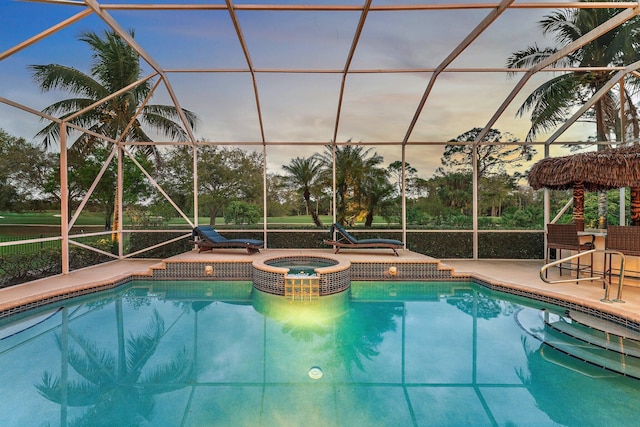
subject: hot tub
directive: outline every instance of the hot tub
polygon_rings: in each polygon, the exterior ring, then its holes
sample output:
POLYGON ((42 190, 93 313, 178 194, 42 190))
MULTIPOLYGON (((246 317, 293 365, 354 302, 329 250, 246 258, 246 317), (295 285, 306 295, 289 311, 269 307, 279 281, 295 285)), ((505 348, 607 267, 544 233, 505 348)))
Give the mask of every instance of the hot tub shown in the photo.
POLYGON ((254 288, 267 293, 286 296, 292 299, 309 300, 326 295, 331 295, 348 290, 350 285, 350 262, 322 256, 315 256, 297 255, 255 260, 253 264, 253 282, 254 288))

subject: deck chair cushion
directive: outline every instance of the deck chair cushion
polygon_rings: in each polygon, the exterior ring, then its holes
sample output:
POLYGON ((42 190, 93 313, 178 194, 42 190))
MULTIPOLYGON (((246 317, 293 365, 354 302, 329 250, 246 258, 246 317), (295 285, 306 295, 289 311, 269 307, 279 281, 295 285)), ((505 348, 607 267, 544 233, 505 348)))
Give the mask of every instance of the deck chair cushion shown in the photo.
POLYGON ((341 248, 388 248, 392 249, 395 255, 399 256, 396 249, 404 248, 404 244, 400 240, 375 238, 365 239, 357 239, 346 231, 342 225, 338 223, 334 223, 331 228, 331 239, 325 240, 324 243, 335 247, 335 253, 338 253, 341 248), (335 240, 332 238, 335 232, 339 233, 339 238, 335 240))
POLYGON ((264 244, 263 240, 251 239, 227 239, 210 226, 198 226, 193 229, 192 234, 195 243, 200 248, 200 252, 213 249, 214 248, 246 248, 249 253, 259 252, 259 248, 263 248, 264 244))

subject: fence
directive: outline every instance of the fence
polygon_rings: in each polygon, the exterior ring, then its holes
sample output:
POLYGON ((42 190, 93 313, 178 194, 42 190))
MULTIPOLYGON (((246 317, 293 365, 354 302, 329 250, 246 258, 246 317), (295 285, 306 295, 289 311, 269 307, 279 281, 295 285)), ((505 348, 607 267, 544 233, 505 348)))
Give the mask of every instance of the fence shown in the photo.
MULTIPOLYGON (((0 255, 24 254, 29 253, 34 253, 46 248, 52 248, 57 249, 61 248, 61 240, 54 240, 52 241, 31 242, 6 246, 0 246, 0 255)), ((9 237, 0 237, 0 243, 5 243, 15 241, 38 239, 45 238, 44 234, 39 236, 31 236, 9 237)))

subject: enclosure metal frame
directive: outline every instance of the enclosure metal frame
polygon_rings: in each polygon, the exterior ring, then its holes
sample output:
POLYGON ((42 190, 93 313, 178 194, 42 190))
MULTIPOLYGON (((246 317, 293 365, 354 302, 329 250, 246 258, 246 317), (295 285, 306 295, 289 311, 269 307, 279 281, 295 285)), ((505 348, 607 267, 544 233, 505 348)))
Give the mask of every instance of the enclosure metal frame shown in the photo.
MULTIPOLYGON (((297 5, 269 4, 236 4, 231 0, 225 0, 224 4, 111 4, 107 1, 91 0, 32 0, 62 7, 75 7, 81 9, 77 14, 0 53, 0 61, 91 15, 97 16, 133 48, 154 72, 100 101, 91 108, 143 82, 157 79, 149 96, 162 84, 166 89, 179 114, 189 141, 155 141, 155 145, 187 144, 193 146, 193 186, 197 190, 197 147, 210 143, 198 142, 182 110, 180 101, 172 87, 169 75, 173 73, 214 73, 227 72, 250 73, 252 83, 261 141, 226 143, 237 146, 261 146, 263 154, 263 236, 267 242, 267 146, 295 144, 324 146, 331 145, 334 159, 333 172, 333 220, 336 216, 335 175, 335 153, 338 146, 345 144, 337 142, 346 82, 348 75, 370 73, 430 73, 431 77, 402 139, 393 143, 358 142, 365 145, 397 145, 401 147, 402 171, 402 236, 405 243, 407 235, 406 212, 406 146, 411 145, 446 145, 452 142, 436 141, 409 141, 425 105, 439 77, 445 73, 515 73, 523 75, 473 142, 458 143, 474 145, 474 159, 484 137, 532 76, 537 73, 571 71, 589 71, 597 68, 550 68, 553 63, 612 29, 640 14, 640 2, 595 2, 591 3, 569 2, 520 2, 505 0, 496 3, 373 5, 371 0, 363 0, 363 5, 322 5, 301 3, 297 5), (560 9, 567 8, 617 8, 625 9, 613 18, 533 67, 526 69, 488 68, 454 68, 449 65, 506 10, 518 8, 560 9), (261 69, 254 66, 237 11, 306 11, 359 12, 360 16, 343 69, 330 70, 322 69, 261 69), (432 69, 396 69, 392 70, 354 69, 351 63, 370 11, 467 10, 486 9, 486 16, 449 54, 438 66, 432 69), (121 10, 176 10, 224 10, 228 12, 246 61, 247 69, 164 69, 135 40, 109 12, 121 10), (266 142, 262 108, 256 76, 261 73, 329 73, 341 75, 341 82, 335 116, 332 142, 266 142)), ((158 230, 124 230, 120 220, 116 230, 99 233, 84 233, 70 236, 69 232, 107 166, 116 157, 118 164, 118 202, 120 219, 122 216, 122 164, 124 156, 131 158, 156 188, 167 199, 191 227, 198 225, 198 192, 194 191, 194 215, 192 219, 180 209, 141 165, 136 162, 127 146, 148 144, 111 140, 101 135, 93 135, 113 143, 113 150, 79 208, 71 218, 68 209, 67 172, 67 128, 71 127, 80 132, 91 132, 71 124, 70 120, 84 111, 62 120, 1 96, 0 102, 59 124, 60 132, 61 237, 62 245, 63 274, 69 274, 69 245, 73 244, 119 259, 123 259, 174 241, 186 238, 186 234, 138 252, 124 255, 121 242, 117 256, 74 241, 69 237, 81 237, 115 233, 121 237, 123 233, 138 232, 158 232, 158 230)), ((543 144, 545 157, 549 157, 549 146, 605 93, 631 73, 639 77, 640 61, 623 67, 607 67, 617 72, 602 90, 597 93, 543 144)), ((473 259, 478 259, 478 174, 474 161, 473 180, 473 259)), ((545 189, 545 224, 549 219, 549 194, 545 189)), ((161 230, 181 233, 185 230, 161 230)), ((37 241, 54 240, 58 238, 45 238, 37 241)))

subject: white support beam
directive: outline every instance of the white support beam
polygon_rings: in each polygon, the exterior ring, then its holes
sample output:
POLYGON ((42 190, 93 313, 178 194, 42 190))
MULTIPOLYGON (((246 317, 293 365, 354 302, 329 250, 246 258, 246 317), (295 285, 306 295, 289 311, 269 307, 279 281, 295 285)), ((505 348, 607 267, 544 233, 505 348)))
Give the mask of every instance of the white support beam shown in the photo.
POLYGON ((61 215, 61 234, 62 242, 61 247, 62 269, 62 274, 69 274, 70 267, 69 256, 69 201, 68 178, 67 149, 67 138, 66 123, 62 122, 60 125, 60 157, 59 161, 60 169, 61 215))
POLYGON ((443 70, 447 68, 481 33, 489 27, 491 23, 495 21, 515 0, 504 0, 493 10, 466 36, 464 40, 453 49, 450 53, 438 66, 434 71, 416 110, 406 133, 403 139, 403 144, 406 144, 412 133, 415 127, 433 87, 437 79, 443 70))
POLYGON ((372 0, 366 0, 357 26, 354 35, 348 55, 342 72, 342 76, 335 122, 332 141, 337 141, 337 137, 339 126, 346 82, 350 67, 363 29, 365 24, 368 13, 372 0))
POLYGON ((242 49, 251 77, 255 101, 258 121, 262 143, 266 142, 261 106, 261 105, 255 71, 249 50, 235 10, 235 5, 229 0, 225 0, 230 17, 242 49))

